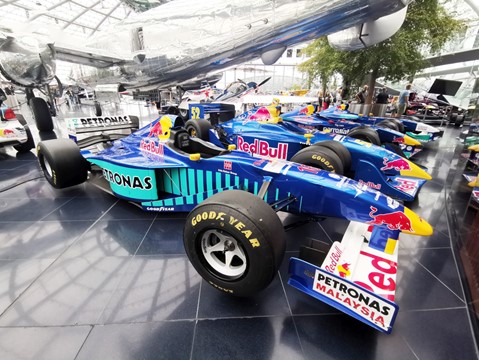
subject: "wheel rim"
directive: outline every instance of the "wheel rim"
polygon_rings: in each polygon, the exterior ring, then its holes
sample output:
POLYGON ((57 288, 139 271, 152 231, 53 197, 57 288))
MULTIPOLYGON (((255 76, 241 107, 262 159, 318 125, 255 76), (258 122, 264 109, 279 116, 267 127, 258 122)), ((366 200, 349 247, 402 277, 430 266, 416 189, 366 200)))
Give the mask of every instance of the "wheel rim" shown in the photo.
POLYGON ((191 128, 188 129, 188 132, 191 137, 197 137, 197 133, 196 129, 195 129, 191 127, 191 128))
POLYGON ((53 176, 53 172, 51 167, 47 159, 44 156, 43 160, 45 173, 46 172, 50 178, 53 176))
POLYGON ((223 278, 234 279, 241 277, 245 272, 247 268, 247 258, 242 247, 235 238, 228 234, 214 228, 203 233, 201 240, 201 247, 202 253, 207 264, 219 275, 223 278))
POLYGON ((184 109, 179 109, 179 113, 182 117, 186 117, 188 113, 188 111, 184 109))

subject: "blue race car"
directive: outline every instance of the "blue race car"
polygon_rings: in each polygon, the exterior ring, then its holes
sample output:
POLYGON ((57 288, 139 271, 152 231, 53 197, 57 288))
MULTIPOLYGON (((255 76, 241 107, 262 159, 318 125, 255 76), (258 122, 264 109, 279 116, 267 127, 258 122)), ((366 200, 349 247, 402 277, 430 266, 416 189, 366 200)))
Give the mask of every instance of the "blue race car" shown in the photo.
POLYGON ((333 107, 320 112, 320 116, 321 116, 327 119, 353 121, 364 125, 384 127, 399 131, 423 143, 437 140, 443 136, 444 131, 430 125, 407 118, 392 118, 368 116, 352 113, 337 107, 333 107))
MULTIPOLYGON (((390 332, 397 312, 391 293, 396 287, 390 285, 387 296, 366 281, 360 286, 354 282, 354 276, 369 276, 370 270, 361 264, 363 260, 381 254, 391 267, 381 273, 388 281, 397 272, 391 268, 397 261, 397 240, 401 232, 422 236, 432 235, 432 228, 428 223, 406 207, 381 193, 346 177, 301 164, 282 160, 267 160, 239 151, 229 150, 190 136, 185 129, 171 128, 174 118, 164 116, 123 139, 103 133, 81 143, 88 147, 82 150, 71 139, 57 139, 40 142, 38 146, 38 160, 48 182, 55 188, 62 188, 90 181, 118 197, 130 201, 146 211, 163 212, 188 212, 184 230, 184 242, 187 255, 198 272, 209 284, 226 293, 243 296, 254 294, 265 288, 273 279, 280 265, 285 252, 285 232, 276 212, 280 210, 312 217, 333 216, 364 224, 371 240, 366 244, 361 234, 351 230, 347 235, 354 234, 362 237, 347 251, 343 245, 335 244, 333 257, 338 259, 338 249, 348 256, 345 260, 358 265, 357 271, 343 262, 340 269, 349 268, 348 273, 336 275, 331 261, 320 251, 324 260, 313 263, 297 258, 291 259, 291 281, 293 286, 328 303, 354 316, 381 331, 390 332), (338 291, 349 289, 349 296, 361 294, 361 307, 367 315, 353 314, 346 303, 328 299, 328 288, 337 277, 343 285, 338 291), (104 145, 103 151, 93 151, 98 145, 104 145), (308 271, 294 271, 306 267, 308 271)), ((71 126, 82 127, 82 131, 99 131, 101 127, 76 121, 71 126)), ((128 126, 129 119, 123 117, 114 127, 128 126)))
MULTIPOLYGON (((274 116, 275 108, 259 107, 246 112, 229 121, 217 124, 213 127, 207 120, 201 119, 188 121, 185 125, 190 134, 224 147, 231 145, 236 145, 237 149, 259 156, 293 161, 346 175, 358 181, 397 199, 409 201, 413 200, 421 187, 431 176, 424 170, 412 162, 386 149, 358 139, 350 138, 346 136, 329 134, 316 130, 314 126, 315 118, 299 116, 297 122, 295 117, 290 117, 291 121, 281 120, 283 116, 274 116), (313 126, 305 125, 313 122, 313 126)), ((200 104, 194 105, 206 114, 207 110, 200 104)))

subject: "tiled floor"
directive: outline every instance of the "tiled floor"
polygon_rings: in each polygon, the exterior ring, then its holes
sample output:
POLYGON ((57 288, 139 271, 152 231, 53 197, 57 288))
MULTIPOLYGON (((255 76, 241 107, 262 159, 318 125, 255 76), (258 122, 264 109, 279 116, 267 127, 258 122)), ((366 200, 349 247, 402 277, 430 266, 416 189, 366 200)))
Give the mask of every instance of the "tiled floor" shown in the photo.
MULTIPOLYGON (((455 231, 449 225, 459 223, 469 197, 460 175, 464 162, 456 153, 458 129, 448 128, 443 139, 429 146, 417 157, 417 162, 428 167, 434 178, 422 189, 418 199, 410 206, 435 227, 434 236, 423 238, 401 235, 397 299, 400 309, 392 335, 384 335, 287 285, 287 259, 273 283, 259 295, 246 299, 232 298, 212 288, 201 279, 188 261, 182 243, 183 214, 158 215, 144 212, 87 184, 64 190, 53 190, 42 177, 33 152, 18 157, 12 150, 2 150, 0 156, 0 359, 332 359, 478 359, 477 350, 455 250, 455 231)), ((338 220, 328 219, 320 223, 309 223, 288 232, 287 258, 298 254, 299 245, 311 238, 331 241, 340 239, 348 223, 338 220)), ((142 120, 154 119, 154 112, 137 104, 135 109, 142 112, 142 120)), ((293 223, 297 218, 281 213, 284 223, 293 223)), ((23 115, 32 123, 28 109, 23 109, 23 115)), ((66 118, 73 115, 63 108, 66 118)), ((58 137, 65 134, 56 129, 58 137)))

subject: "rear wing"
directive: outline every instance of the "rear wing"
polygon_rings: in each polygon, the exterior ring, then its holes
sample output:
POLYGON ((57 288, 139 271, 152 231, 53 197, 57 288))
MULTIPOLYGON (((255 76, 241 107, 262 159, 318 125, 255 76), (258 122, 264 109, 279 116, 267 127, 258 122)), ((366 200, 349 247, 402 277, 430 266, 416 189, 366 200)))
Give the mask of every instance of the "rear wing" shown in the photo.
POLYGON ((341 242, 334 242, 319 266, 297 258, 291 258, 289 267, 290 277, 288 283, 299 290, 324 302, 382 332, 390 333, 399 309, 398 305, 394 303, 396 287, 397 262, 398 254, 396 245, 400 231, 355 222, 351 222, 346 231, 341 242))
POLYGON ((136 116, 122 115, 117 116, 89 117, 65 118, 69 138, 77 143, 81 149, 100 143, 109 141, 113 141, 123 137, 127 136, 139 128, 139 121, 136 116), (79 139, 79 135, 83 135, 88 134, 90 135, 79 139))

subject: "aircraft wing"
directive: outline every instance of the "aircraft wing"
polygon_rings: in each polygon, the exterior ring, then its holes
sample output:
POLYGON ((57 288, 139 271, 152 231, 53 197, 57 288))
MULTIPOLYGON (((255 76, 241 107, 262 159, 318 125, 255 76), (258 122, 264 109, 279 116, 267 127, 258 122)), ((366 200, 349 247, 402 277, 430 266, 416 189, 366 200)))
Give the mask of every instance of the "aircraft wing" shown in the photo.
POLYGON ((104 68, 116 65, 120 65, 124 64, 128 61, 122 58, 109 55, 105 54, 100 54, 95 48, 95 53, 87 49, 76 49, 71 46, 67 47, 60 45, 55 44, 56 58, 58 60, 89 66, 100 68, 104 68))

